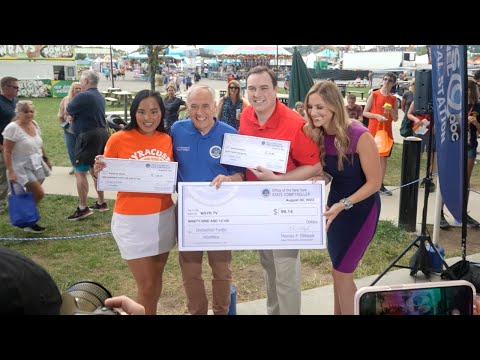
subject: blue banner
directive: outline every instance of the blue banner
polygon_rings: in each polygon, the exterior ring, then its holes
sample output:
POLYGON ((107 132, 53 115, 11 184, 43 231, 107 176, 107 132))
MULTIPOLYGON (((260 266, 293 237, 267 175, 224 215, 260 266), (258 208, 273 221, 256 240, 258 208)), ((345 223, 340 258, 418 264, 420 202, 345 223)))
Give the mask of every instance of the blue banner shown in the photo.
POLYGON ((464 172, 464 134, 466 127, 464 103, 465 99, 465 70, 464 45, 432 45, 431 50, 432 68, 432 90, 434 123, 437 155, 438 173, 442 197, 445 204, 456 220, 461 222, 462 218, 463 204, 464 172))

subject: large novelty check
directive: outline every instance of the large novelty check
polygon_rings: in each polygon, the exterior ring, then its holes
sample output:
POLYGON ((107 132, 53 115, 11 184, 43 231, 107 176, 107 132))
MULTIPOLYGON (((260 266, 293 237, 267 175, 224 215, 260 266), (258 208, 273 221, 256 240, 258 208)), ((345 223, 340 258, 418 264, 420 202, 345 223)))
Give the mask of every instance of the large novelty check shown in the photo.
POLYGON ((219 189, 206 183, 178 182, 178 243, 180 251, 219 250, 276 249, 321 249, 326 247, 325 220, 323 214, 325 206, 325 183, 321 181, 313 183, 309 181, 284 181, 262 182, 224 182, 219 189))
POLYGON ((97 189, 101 191, 107 190, 127 192, 160 193, 166 193, 170 194, 174 192, 177 179, 177 172, 178 162, 149 161, 128 159, 108 158, 101 158, 106 163, 106 167, 98 173, 97 189))
POLYGON ((254 168, 257 166, 261 166, 278 173, 286 173, 290 145, 290 141, 280 140, 249 136, 225 133, 220 161, 223 164, 249 168, 254 168))

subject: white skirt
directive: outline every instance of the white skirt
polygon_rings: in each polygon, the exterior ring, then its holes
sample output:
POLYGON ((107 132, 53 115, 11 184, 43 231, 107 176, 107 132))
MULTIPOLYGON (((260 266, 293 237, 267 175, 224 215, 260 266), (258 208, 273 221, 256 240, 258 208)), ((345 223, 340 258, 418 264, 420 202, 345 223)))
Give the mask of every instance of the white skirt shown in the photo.
POLYGON ((175 206, 171 206, 170 208, 161 212, 147 215, 128 215, 113 213, 111 224, 112 233, 123 259, 127 260, 158 255, 169 251, 176 245, 176 221, 175 206))

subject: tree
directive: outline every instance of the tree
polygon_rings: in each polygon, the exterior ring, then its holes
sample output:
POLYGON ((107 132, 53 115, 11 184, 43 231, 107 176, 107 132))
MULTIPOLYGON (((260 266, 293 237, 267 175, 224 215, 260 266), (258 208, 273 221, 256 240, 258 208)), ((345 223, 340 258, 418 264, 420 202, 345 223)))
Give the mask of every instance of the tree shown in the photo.
POLYGON ((141 45, 137 51, 144 51, 147 53, 148 57, 147 63, 149 67, 149 74, 151 90, 155 90, 155 77, 158 65, 161 62, 159 61, 164 59, 165 50, 171 45, 141 45), (160 55, 160 60, 159 58, 160 55))

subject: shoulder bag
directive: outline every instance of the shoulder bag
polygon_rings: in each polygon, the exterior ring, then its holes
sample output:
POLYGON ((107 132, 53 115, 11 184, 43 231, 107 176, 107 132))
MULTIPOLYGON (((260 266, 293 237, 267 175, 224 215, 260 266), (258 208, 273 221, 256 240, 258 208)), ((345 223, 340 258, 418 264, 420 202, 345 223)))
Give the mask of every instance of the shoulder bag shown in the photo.
POLYGON ((375 135, 374 139, 378 149, 378 152, 380 156, 388 156, 390 153, 391 149, 393 145, 393 139, 390 138, 387 131, 384 128, 384 122, 382 121, 383 122, 379 122, 378 129, 375 135))
POLYGON ((8 202, 8 208, 10 219, 12 225, 21 228, 29 227, 35 225, 39 221, 40 217, 33 194, 30 192, 26 192, 20 184, 10 181, 11 194, 9 195, 8 202))

